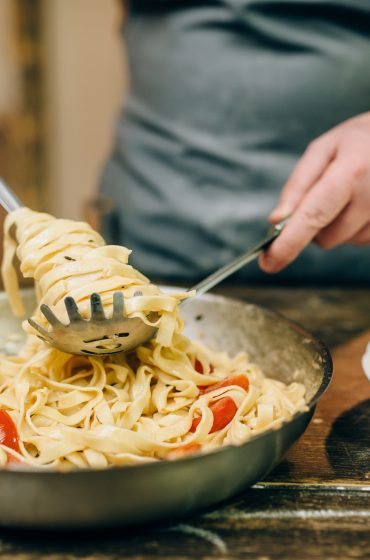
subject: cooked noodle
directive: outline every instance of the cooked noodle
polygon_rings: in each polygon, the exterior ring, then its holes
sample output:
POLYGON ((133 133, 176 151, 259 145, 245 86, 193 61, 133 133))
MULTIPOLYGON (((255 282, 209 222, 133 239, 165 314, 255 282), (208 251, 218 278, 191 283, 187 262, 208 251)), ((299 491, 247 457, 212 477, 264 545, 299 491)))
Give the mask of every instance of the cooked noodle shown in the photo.
MULTIPOLYGON (((104 240, 85 223, 62 220, 24 208, 11 213, 6 220, 2 273, 5 287, 13 310, 18 315, 24 315, 13 259, 16 253, 20 261, 22 275, 35 279, 36 293, 39 303, 47 303, 63 321, 68 322, 63 299, 67 296, 74 296, 84 317, 89 317, 89 297, 93 291, 100 293, 107 316, 111 312, 113 291, 122 290, 125 300, 125 311, 129 317, 138 316, 148 323, 147 315, 154 310, 157 314, 158 335, 153 339, 129 354, 122 353, 99 357, 69 355, 47 345, 35 335, 28 323, 24 325, 29 334, 26 344, 18 357, 2 356, 0 364, 0 409, 7 410, 17 427, 19 435, 20 454, 0 443, 0 465, 6 465, 9 456, 39 467, 66 469, 73 467, 101 468, 113 465, 126 465, 177 457, 189 451, 207 451, 226 444, 239 444, 263 430, 278 425, 304 406, 304 386, 298 383, 287 384, 265 377, 258 366, 249 362, 243 353, 231 359, 226 353, 215 352, 181 335, 183 326, 178 310, 178 302, 190 295, 186 293, 164 294, 146 278, 128 264, 129 249, 105 245, 104 240), (143 295, 133 295, 139 290, 143 295)), ((48 328, 43 315, 37 309, 34 319, 48 328)))

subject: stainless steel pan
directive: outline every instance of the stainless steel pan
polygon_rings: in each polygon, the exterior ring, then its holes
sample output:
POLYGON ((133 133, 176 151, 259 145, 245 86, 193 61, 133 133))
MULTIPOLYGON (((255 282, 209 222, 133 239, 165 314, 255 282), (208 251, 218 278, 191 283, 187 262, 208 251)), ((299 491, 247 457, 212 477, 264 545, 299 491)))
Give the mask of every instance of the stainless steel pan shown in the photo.
MULTIPOLYGON (((324 345, 298 326, 272 312, 256 306, 218 296, 207 295, 195 299, 182 310, 186 325, 186 334, 215 348, 225 350, 232 354, 244 350, 261 366, 266 374, 286 382, 297 381, 306 384, 309 410, 297 414, 280 428, 263 433, 239 447, 224 447, 212 453, 179 460, 98 471, 86 470, 67 473, 0 470, 0 525, 29 528, 54 528, 110 527, 177 517, 215 504, 230 497, 265 477, 282 458, 291 445, 302 435, 312 416, 317 402, 329 384, 332 373, 331 357, 324 345)), ((12 317, 5 298, 0 295, 0 328, 2 337, 20 328, 12 317)), ((28 305, 32 308, 32 295, 27 293, 28 305)))

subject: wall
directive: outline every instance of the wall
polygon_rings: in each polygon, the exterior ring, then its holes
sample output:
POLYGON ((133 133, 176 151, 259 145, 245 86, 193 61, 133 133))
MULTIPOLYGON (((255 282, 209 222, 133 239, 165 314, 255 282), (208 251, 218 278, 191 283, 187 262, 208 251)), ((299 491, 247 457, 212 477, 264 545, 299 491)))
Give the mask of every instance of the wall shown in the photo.
POLYGON ((120 26, 122 17, 119 0, 43 0, 43 11, 45 42, 46 116, 49 195, 46 208, 59 217, 80 218, 83 214, 83 207, 85 200, 94 195, 97 186, 102 165, 109 152, 113 135, 113 123, 120 106, 125 85, 125 62, 120 34, 120 26))

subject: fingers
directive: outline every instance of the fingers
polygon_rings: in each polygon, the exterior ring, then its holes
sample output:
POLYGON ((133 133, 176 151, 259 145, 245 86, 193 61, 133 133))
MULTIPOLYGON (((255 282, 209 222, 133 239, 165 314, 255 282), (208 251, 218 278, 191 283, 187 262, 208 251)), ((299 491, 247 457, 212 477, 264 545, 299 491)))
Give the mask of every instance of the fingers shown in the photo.
POLYGON ((351 203, 336 217, 330 225, 321 230, 315 238, 315 242, 322 248, 327 249, 331 249, 341 244, 350 242, 368 223, 370 219, 369 212, 366 206, 358 203, 351 203))
POLYGON ((360 230, 353 238, 348 241, 348 243, 355 245, 370 245, 370 223, 369 223, 360 230))
POLYGON ((260 258, 260 265, 267 272, 277 272, 294 260, 310 241, 314 240, 324 248, 331 248, 342 243, 365 244, 370 243, 370 167, 368 153, 368 143, 370 136, 370 112, 347 121, 336 127, 311 144, 298 163, 282 192, 279 204, 270 216, 270 221, 275 222, 291 214, 290 220, 280 235, 260 258))
POLYGON ((269 220, 274 223, 292 214, 296 209, 309 189, 318 181, 332 160, 334 159, 336 151, 336 143, 334 137, 329 134, 323 136, 311 143, 300 159, 283 189, 281 194, 279 203, 275 210, 269 215, 269 220))
POLYGON ((342 164, 334 162, 329 166, 324 174, 310 191, 306 195, 282 232, 260 259, 260 266, 266 272, 277 272, 292 262, 310 241, 315 238, 320 231, 331 223, 349 203, 351 196, 351 189, 346 178, 345 169, 342 164))

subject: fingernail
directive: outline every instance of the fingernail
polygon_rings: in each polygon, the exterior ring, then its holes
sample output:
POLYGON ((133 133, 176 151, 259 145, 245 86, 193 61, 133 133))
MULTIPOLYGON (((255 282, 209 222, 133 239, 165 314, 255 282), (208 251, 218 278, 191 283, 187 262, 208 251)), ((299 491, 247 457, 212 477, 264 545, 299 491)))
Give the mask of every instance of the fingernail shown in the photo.
POLYGON ((266 257, 265 260, 265 262, 269 268, 274 268, 276 265, 277 264, 275 260, 269 257, 266 257))
POLYGON ((276 267, 277 264, 275 260, 272 258, 264 254, 263 256, 262 254, 261 262, 264 269, 272 272, 276 267))
POLYGON ((271 219, 283 219, 287 217, 291 214, 291 210, 287 205, 283 205, 275 208, 271 213, 269 217, 271 219))

